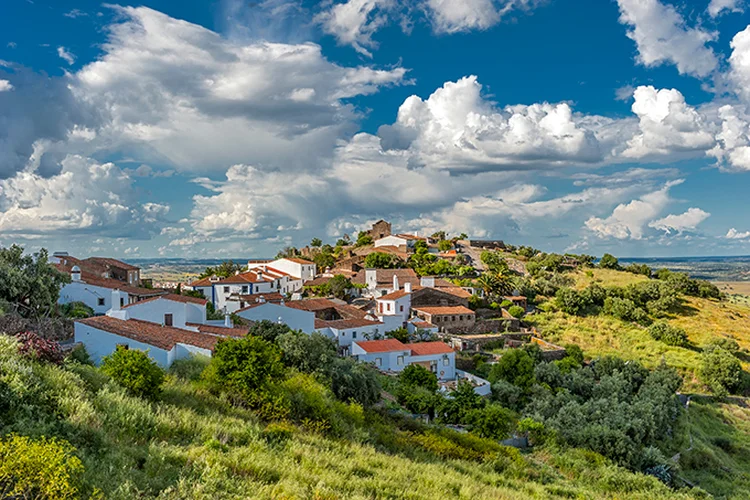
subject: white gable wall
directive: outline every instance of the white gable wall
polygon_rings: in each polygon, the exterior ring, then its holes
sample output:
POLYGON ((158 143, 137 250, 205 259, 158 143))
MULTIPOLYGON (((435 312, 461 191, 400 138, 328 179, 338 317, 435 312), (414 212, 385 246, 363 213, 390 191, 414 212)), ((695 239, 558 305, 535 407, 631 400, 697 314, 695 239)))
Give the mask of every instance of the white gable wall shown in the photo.
POLYGON ((170 365, 169 352, 165 350, 140 342, 86 325, 79 323, 75 323, 74 332, 75 341, 84 344, 88 353, 95 364, 100 365, 103 357, 110 354, 115 351, 118 345, 126 345, 131 349, 135 349, 144 351, 148 351, 149 356, 162 368, 166 368, 170 365))
POLYGON ((187 313, 186 303, 172 301, 166 299, 160 298, 155 300, 145 301, 134 304, 126 309, 129 318, 141 320, 163 325, 165 314, 172 314, 173 318, 172 327, 186 329, 187 313))
MULTIPOLYGON (((111 300, 112 296, 112 289, 98 286, 89 285, 81 281, 73 281, 62 288, 59 295, 58 304, 65 304, 73 302, 82 302, 92 308, 97 315, 104 315, 112 306, 111 300), (102 306, 99 299, 103 299, 102 306)), ((132 299, 126 292, 120 291, 123 301, 123 305, 128 305, 132 299)))
POLYGON ((275 323, 283 323, 295 330, 300 330, 305 333, 312 333, 315 329, 315 317, 314 313, 308 311, 304 311, 276 304, 269 303, 265 303, 251 308, 237 312, 238 316, 253 321, 269 320, 275 323))

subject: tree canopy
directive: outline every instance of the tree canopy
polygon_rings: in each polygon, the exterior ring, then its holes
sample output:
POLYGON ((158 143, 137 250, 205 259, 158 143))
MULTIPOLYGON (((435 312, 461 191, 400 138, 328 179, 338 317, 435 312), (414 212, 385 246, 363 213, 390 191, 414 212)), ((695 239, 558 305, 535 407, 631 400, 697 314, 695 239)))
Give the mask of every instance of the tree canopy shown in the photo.
POLYGON ((47 250, 43 249, 31 255, 24 253, 24 248, 13 244, 10 248, 0 248, 0 299, 12 304, 22 316, 35 318, 49 316, 55 308, 62 286, 70 282, 70 277, 49 264, 47 250))

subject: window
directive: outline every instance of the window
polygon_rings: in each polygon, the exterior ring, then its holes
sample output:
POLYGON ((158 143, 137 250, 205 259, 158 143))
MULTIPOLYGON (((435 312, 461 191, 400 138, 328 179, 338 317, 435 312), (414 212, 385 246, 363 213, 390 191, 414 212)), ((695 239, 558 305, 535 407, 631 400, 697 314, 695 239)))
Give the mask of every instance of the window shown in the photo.
POLYGON ((357 333, 358 332, 354 331, 352 333, 352 338, 355 339, 357 338, 357 333))
POLYGON ((383 303, 380 303, 379 306, 379 312, 382 313, 383 313, 383 303))
POLYGON ((387 310, 390 311, 391 309, 391 305, 389 302, 387 305, 387 310))
POLYGON ((452 316, 451 319, 451 321, 455 322, 456 320, 456 316, 452 316))
POLYGON ((464 317, 463 319, 463 315, 459 315, 459 321, 463 321, 464 317))
POLYGON ((379 367, 382 365, 382 358, 379 358, 379 357, 375 359, 375 365, 379 367))
POLYGON ((402 366, 403 366, 404 362, 404 356, 398 356, 397 359, 397 365, 402 366))
POLYGON ((444 366, 448 366, 449 364, 449 357, 448 359, 447 357, 443 359, 443 364, 444 366))
POLYGON ((121 307, 124 306, 124 298, 122 297, 120 297, 120 305, 121 307))
POLYGON ((404 307, 402 304, 400 307, 400 312, 403 312, 404 311, 404 307))
POLYGON ((242 286, 242 292, 243 294, 247 294, 248 292, 248 286, 242 286))
POLYGON ((165 314, 164 317, 164 325, 167 326, 173 326, 173 315, 171 314, 165 314))
POLYGON ((223 289, 224 293, 229 293, 230 291, 230 287, 228 286, 224 286, 223 289))
POLYGON ((105 299, 103 298, 97 298, 97 305, 100 306, 104 306, 105 304, 105 299))

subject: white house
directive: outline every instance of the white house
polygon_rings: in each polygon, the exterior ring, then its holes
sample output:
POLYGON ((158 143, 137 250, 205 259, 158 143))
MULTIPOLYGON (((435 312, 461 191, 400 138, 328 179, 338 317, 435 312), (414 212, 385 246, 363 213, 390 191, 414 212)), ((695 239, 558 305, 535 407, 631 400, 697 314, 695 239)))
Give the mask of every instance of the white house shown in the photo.
POLYGON ((61 288, 57 304, 65 304, 73 302, 81 302, 92 308, 97 315, 105 314, 113 306, 112 299, 112 291, 117 289, 121 292, 118 296, 118 305, 123 306, 134 303, 140 300, 165 294, 165 291, 130 286, 120 281, 88 274, 83 275, 78 266, 73 266, 70 273, 72 281, 61 288))
POLYGON ((365 269, 359 271, 356 276, 352 279, 352 284, 366 285, 366 289, 363 294, 373 297, 379 297, 387 294, 399 289, 399 286, 403 286, 407 283, 411 284, 412 289, 420 284, 420 280, 416 273, 413 269, 365 269))
POLYGON ((349 355, 351 352, 351 346, 353 342, 360 340, 375 340, 383 337, 386 330, 384 323, 363 318, 353 318, 328 321, 319 319, 315 319, 315 330, 336 340, 340 349, 339 352, 343 355, 349 355))
POLYGON ((398 289, 398 277, 394 275, 394 291, 385 295, 376 298, 376 308, 375 312, 380 320, 386 324, 388 331, 404 327, 411 313, 411 282, 406 282, 403 289, 398 289))
POLYGON ((352 355, 360 361, 372 363, 382 371, 389 372, 399 372, 411 364, 419 364, 434 373, 440 381, 456 379, 455 359, 455 351, 444 342, 428 342, 404 344, 396 339, 385 339, 370 341, 354 341, 351 348, 352 355))
POLYGON ((397 235, 391 235, 380 238, 374 241, 374 247, 390 246, 397 247, 404 247, 409 249, 414 248, 416 242, 421 240, 426 242, 426 238, 408 234, 399 234, 397 235))
POLYGON ((248 269, 251 270, 261 267, 271 268, 288 274, 303 281, 308 281, 314 279, 316 275, 316 265, 312 262, 307 260, 296 258, 282 258, 270 262, 248 261, 248 269))
POLYGON ((249 305, 234 312, 241 318, 253 321, 258 321, 267 320, 272 322, 285 324, 294 330, 300 330, 305 333, 312 333, 315 329, 315 314, 310 311, 302 310, 289 307, 283 304, 278 304, 267 302, 262 302, 249 305))
POLYGON ((118 346, 147 351, 152 359, 165 368, 171 365, 173 361, 187 357, 194 353, 210 356, 216 342, 222 338, 233 337, 244 337, 247 333, 248 328, 234 328, 227 314, 223 323, 206 321, 206 299, 169 294, 120 307, 123 292, 113 289, 110 302, 114 305, 105 315, 75 321, 75 341, 83 343, 95 363, 100 363, 103 357, 113 352, 118 346))

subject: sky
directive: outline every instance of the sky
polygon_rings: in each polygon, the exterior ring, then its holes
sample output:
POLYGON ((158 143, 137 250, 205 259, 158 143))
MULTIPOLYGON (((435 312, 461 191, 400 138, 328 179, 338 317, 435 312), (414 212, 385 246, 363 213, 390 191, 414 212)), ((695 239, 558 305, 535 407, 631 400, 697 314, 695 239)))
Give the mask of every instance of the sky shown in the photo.
POLYGON ((84 0, 3 0, 0 10, 0 245, 20 244, 32 252, 42 247, 81 256, 218 258, 271 256, 286 245, 304 246, 315 236, 332 243, 384 217, 397 231, 428 235, 438 230, 532 246, 548 251, 631 257, 745 255, 750 253, 750 4, 747 0, 330 0, 317 2, 284 0, 148 0, 113 4, 84 0))

